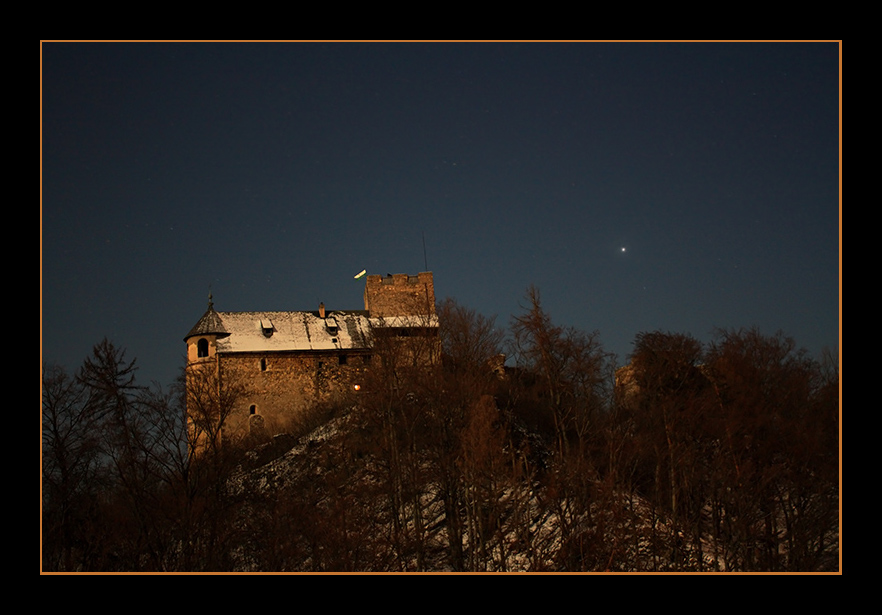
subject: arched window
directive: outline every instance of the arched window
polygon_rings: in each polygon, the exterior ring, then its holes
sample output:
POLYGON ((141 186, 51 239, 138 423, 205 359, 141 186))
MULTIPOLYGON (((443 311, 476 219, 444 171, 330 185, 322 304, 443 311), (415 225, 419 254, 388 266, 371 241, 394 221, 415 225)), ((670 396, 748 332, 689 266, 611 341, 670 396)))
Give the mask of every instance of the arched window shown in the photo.
POLYGON ((197 343, 197 358, 203 358, 208 357, 209 353, 209 347, 208 340, 204 338, 200 338, 197 343))
POLYGON ((261 358, 260 361, 260 371, 266 371, 267 367, 266 360, 265 358, 261 358))
POLYGON ((250 405, 249 412, 250 415, 255 415, 256 413, 256 405, 252 405, 254 404, 250 405))

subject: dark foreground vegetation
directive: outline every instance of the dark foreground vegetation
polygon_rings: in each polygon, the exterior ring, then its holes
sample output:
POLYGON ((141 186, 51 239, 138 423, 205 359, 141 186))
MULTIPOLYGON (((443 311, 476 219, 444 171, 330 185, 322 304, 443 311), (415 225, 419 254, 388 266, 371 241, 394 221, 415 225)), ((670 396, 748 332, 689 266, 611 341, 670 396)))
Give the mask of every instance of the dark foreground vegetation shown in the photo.
MULTIPOLYGON (((630 366, 616 372, 597 335, 554 325, 532 289, 506 335, 490 320, 450 301, 439 306, 443 360, 436 368, 414 367, 412 349, 405 358, 379 348, 369 383, 354 398, 315 408, 296 433, 276 436, 271 442, 226 441, 194 459, 189 446, 183 386, 143 388, 135 381, 135 364, 109 342, 101 342, 75 375, 47 366, 43 376, 42 501, 42 571, 837 571, 839 567, 839 376, 835 358, 811 359, 783 335, 765 336, 755 330, 723 331, 707 346, 684 334, 653 332, 637 334, 630 366), (504 370, 499 357, 504 348, 509 356, 504 370)), ((217 424, 235 401, 235 388, 201 403, 217 424)))

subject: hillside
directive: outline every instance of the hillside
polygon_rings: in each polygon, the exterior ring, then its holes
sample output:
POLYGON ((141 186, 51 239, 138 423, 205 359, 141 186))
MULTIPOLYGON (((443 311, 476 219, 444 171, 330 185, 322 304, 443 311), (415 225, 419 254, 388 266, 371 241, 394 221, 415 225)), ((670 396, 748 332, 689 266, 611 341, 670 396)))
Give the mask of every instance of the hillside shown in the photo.
POLYGON ((132 364, 110 343, 99 344, 74 379, 59 370, 46 370, 43 386, 42 565, 46 571, 479 572, 684 572, 703 571, 832 572, 839 569, 839 377, 835 362, 811 360, 783 335, 765 337, 752 330, 725 333, 709 348, 687 335, 656 332, 638 334, 629 369, 614 372, 595 335, 553 326, 537 304, 512 325, 516 358, 509 366, 499 356, 492 322, 448 306, 442 331, 443 361, 430 364, 415 362, 412 354, 379 354, 362 386, 346 397, 311 406, 291 432, 270 438, 226 428, 220 409, 238 406, 209 386, 198 401, 189 393, 137 387, 132 364), (206 432, 198 434, 184 410, 204 401, 206 432))
MULTIPOLYGON (((591 471, 584 476, 566 475, 538 435, 502 415, 485 397, 483 411, 494 414, 490 432, 479 435, 483 445, 494 440, 502 445, 497 458, 476 459, 467 452, 452 486, 444 481, 443 461, 431 446, 397 457, 377 444, 375 431, 360 409, 353 408, 293 442, 283 437, 250 453, 232 482, 239 509, 237 525, 241 542, 236 548, 233 569, 241 571, 435 571, 545 572, 578 571, 610 572, 645 571, 724 571, 738 559, 722 533, 718 541, 708 530, 691 535, 687 523, 677 524, 662 510, 634 491, 625 491, 591 471)), ((818 565, 823 571, 836 569, 838 536, 833 532, 818 565)), ((714 514, 710 506, 704 506, 701 524, 712 528, 714 514)), ((786 561, 786 547, 778 557, 786 561)))
MULTIPOLYGON (((467 527, 452 530, 443 486, 438 479, 438 458, 427 449, 415 455, 408 473, 413 482, 390 476, 390 458, 365 440, 370 430, 355 408, 293 442, 284 436, 251 452, 231 482, 243 511, 239 520, 243 541, 236 558, 237 571, 279 570, 298 571, 544 571, 559 570, 564 511, 551 509, 538 477, 481 474, 479 484, 463 485, 459 513, 454 520, 467 527), (461 549, 452 544, 459 533, 461 549), (267 553, 269 539, 272 553, 267 553)), ((588 526, 603 519, 603 525, 613 523, 608 511, 594 510, 590 519, 569 519, 569 532, 582 534, 578 540, 585 545, 600 528, 588 526)), ((621 497, 620 505, 633 507, 648 515, 638 498, 621 497)), ((629 536, 619 548, 623 553, 641 540, 637 536, 629 536)), ((652 521, 635 517, 636 526, 648 528, 652 521)), ((643 556, 634 553, 626 558, 632 561, 643 556)), ((615 559, 615 552, 609 552, 609 560, 615 559)))

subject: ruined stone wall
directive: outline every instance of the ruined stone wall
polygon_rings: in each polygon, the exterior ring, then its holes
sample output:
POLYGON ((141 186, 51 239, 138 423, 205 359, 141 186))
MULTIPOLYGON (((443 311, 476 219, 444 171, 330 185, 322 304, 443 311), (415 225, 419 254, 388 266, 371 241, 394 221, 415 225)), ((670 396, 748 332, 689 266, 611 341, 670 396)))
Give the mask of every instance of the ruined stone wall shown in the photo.
POLYGON ((422 272, 415 276, 404 274, 395 274, 390 276, 372 275, 367 276, 364 295, 365 303, 365 309, 369 311, 371 318, 387 317, 411 315, 435 315, 435 297, 433 281, 433 276, 431 272, 422 272))

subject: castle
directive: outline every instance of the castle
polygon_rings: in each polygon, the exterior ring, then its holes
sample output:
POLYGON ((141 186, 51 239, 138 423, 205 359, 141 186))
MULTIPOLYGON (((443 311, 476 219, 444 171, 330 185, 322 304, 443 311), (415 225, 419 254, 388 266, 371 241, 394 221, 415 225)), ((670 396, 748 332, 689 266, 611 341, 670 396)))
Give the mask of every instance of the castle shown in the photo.
POLYGON ((300 413, 317 403, 342 399, 359 390, 377 354, 396 347, 398 359, 423 362, 438 361, 438 329, 432 272, 422 272, 417 275, 395 274, 365 276, 364 310, 330 310, 321 303, 316 311, 220 312, 215 310, 211 298, 206 311, 184 339, 187 346, 187 393, 188 415, 192 429, 200 416, 223 424, 222 433, 211 434, 211 425, 203 425, 203 435, 222 438, 232 434, 264 435, 285 432, 300 413))

